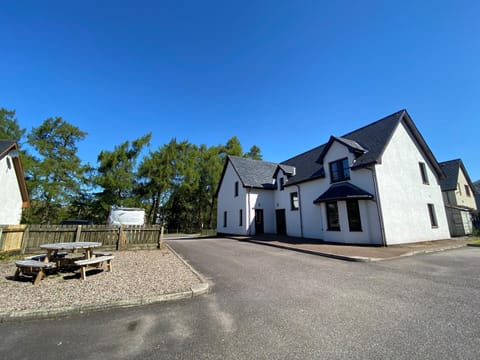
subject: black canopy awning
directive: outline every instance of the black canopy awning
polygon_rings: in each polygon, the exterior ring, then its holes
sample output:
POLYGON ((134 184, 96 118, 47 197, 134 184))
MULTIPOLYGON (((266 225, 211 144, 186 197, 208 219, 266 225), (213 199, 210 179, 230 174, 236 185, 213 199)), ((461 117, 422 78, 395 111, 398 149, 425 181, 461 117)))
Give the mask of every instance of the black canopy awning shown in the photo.
POLYGON ((339 183, 333 185, 316 199, 314 202, 316 204, 329 201, 344 200, 371 200, 374 196, 368 192, 350 183, 339 183))

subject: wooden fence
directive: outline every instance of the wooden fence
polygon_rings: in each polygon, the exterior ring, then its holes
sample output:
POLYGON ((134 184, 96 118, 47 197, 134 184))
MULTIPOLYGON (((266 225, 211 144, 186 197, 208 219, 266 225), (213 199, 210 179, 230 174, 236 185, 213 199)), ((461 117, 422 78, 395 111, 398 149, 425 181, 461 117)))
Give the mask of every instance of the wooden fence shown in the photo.
POLYGON ((73 242, 78 241, 98 242, 102 243, 102 248, 121 250, 132 249, 163 248, 164 244, 163 235, 163 229, 161 225, 143 226, 124 226, 102 225, 19 225, 15 226, 0 226, 0 251, 21 251, 21 253, 33 253, 41 251, 40 245, 48 243, 73 242))

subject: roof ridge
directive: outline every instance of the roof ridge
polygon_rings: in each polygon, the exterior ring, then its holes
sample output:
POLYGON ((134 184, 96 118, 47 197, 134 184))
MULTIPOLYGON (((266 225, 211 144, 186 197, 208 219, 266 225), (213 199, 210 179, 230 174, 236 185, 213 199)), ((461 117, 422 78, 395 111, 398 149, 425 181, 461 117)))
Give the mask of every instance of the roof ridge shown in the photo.
MULTIPOLYGON (((361 130, 365 129, 387 119, 388 118, 398 114, 404 112, 406 113, 406 109, 404 108, 373 122, 361 127, 341 136, 335 136, 333 137, 343 138, 361 130)), ((311 152, 315 151, 324 146, 328 144, 328 141, 324 143, 311 149, 305 151, 299 154, 285 160, 280 163, 284 163, 287 162, 311 152)), ((349 140, 357 142, 360 145, 357 141, 350 139, 346 138, 349 140)))
POLYGON ((242 156, 228 155, 228 157, 232 158, 236 158, 240 160, 252 161, 256 162, 260 162, 268 164, 276 165, 276 166, 280 165, 280 163, 270 162, 272 161, 259 160, 243 157, 242 156))
POLYGON ((445 164, 451 162, 462 162, 461 158, 456 158, 458 159, 454 159, 445 161, 439 162, 440 165, 445 164))
POLYGON ((388 118, 403 112, 406 112, 406 109, 403 109, 386 116, 385 116, 382 118, 366 125, 341 136, 341 137, 345 137, 350 135, 354 133, 369 127, 375 125, 380 122, 385 120, 388 118))

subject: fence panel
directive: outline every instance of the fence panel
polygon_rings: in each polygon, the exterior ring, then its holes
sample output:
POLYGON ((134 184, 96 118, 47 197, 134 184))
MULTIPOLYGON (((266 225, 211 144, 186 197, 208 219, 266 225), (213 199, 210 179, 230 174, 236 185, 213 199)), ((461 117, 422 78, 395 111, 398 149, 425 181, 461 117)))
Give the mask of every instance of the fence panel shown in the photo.
MULTIPOLYGON (((100 225, 28 225, 21 234, 24 239, 19 241, 21 245, 17 246, 17 250, 21 248, 22 253, 33 253, 41 251, 40 245, 49 243, 72 242, 77 241, 94 242, 98 242, 102 243, 102 248, 123 250, 132 249, 139 249, 163 247, 163 236, 162 227, 158 225, 152 226, 128 226, 100 225)), ((0 246, 6 242, 1 239, 5 238, 5 233, 0 236, 0 246)))

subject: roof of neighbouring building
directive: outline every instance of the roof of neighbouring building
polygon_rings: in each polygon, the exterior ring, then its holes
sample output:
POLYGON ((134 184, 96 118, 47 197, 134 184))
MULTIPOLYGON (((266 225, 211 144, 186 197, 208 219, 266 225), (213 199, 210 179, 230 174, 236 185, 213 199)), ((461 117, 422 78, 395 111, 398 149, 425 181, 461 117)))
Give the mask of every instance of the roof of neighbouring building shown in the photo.
POLYGON ((440 162, 439 164, 446 177, 440 180, 441 190, 444 191, 451 191, 457 189, 458 178, 460 169, 462 170, 467 181, 472 190, 475 190, 474 185, 473 185, 461 159, 455 159, 450 161, 440 162))
POLYGON ((10 140, 0 139, 0 156, 2 156, 6 153, 10 151, 11 149, 16 148, 16 142, 12 140, 10 140))
POLYGON ((319 203, 329 201, 343 200, 364 199, 373 199, 373 195, 366 191, 350 183, 338 183, 330 186, 328 190, 327 190, 316 199, 313 203, 319 203))

